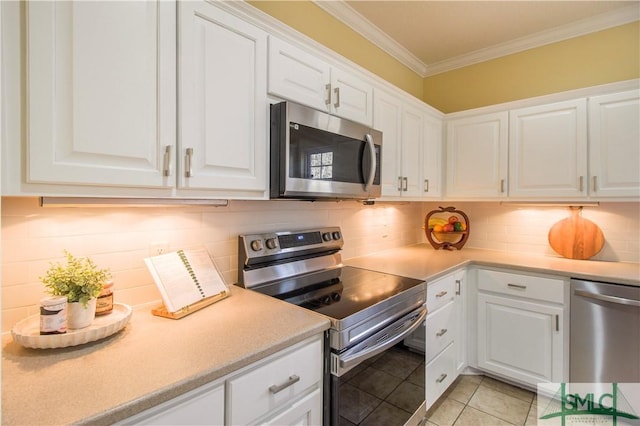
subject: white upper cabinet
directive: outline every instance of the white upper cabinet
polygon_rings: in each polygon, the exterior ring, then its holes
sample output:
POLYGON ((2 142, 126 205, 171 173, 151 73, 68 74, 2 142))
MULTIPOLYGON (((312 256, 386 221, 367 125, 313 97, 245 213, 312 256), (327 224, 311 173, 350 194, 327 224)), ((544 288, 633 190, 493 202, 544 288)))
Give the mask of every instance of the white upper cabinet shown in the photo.
POLYGON ((402 103, 400 99, 385 92, 376 90, 374 101, 374 127, 383 132, 381 183, 381 187, 382 197, 396 196, 400 196, 401 192, 402 166, 402 103))
POLYGON ((590 194, 594 197, 640 197, 640 95, 638 90, 593 97, 588 99, 589 121, 589 146, 590 194))
POLYGON ((269 66, 268 89, 270 94, 348 119, 368 125, 372 125, 373 117, 373 86, 360 78, 354 72, 346 72, 327 63, 309 51, 301 49, 274 37, 269 36, 269 66))
POLYGON ((197 2, 180 2, 179 52, 180 58, 179 91, 180 95, 179 132, 178 189, 212 189, 225 196, 227 192, 232 195, 263 196, 267 193, 267 166, 268 104, 266 94, 267 56, 267 33, 205 1, 197 2))
POLYGON ((503 198, 507 196, 508 158, 508 111, 448 120, 446 128, 446 157, 447 171, 446 196, 464 198, 503 198))
POLYGON ((554 198, 563 197, 585 197, 587 193, 587 147, 586 98, 513 110, 509 112, 510 121, 509 126, 509 196, 516 197, 554 198))
POLYGON ((175 39, 175 2, 30 2, 26 4, 27 54, 26 82, 27 86, 26 113, 27 170, 25 175, 27 183, 57 183, 64 184, 152 187, 171 187, 174 183, 165 175, 170 159, 165 157, 165 152, 171 153, 175 149, 176 62, 175 39))
POLYGON ((441 193, 441 170, 442 122, 440 118, 430 115, 426 110, 420 108, 414 104, 380 90, 376 90, 374 98, 374 127, 383 132, 382 159, 382 196, 387 198, 406 197, 414 199, 430 197, 439 197, 441 193))
POLYGON ((424 137, 422 161, 423 166, 422 173, 422 197, 431 198, 440 198, 442 195, 442 173, 443 169, 442 164, 443 160, 442 156, 443 136, 443 120, 439 117, 435 117, 429 114, 424 114, 424 137))

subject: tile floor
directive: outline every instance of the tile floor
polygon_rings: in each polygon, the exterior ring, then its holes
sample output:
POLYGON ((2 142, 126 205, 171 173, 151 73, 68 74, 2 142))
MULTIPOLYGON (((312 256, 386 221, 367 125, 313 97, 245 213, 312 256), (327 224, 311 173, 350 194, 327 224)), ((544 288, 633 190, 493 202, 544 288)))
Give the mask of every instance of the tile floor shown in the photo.
MULTIPOLYGON (((415 353, 399 345, 369 360, 355 368, 342 377, 340 388, 341 395, 340 408, 340 426, 360 426, 402 426, 411 416, 424 400, 424 355, 415 353)), ((537 405, 535 393, 485 376, 464 375, 459 377, 427 413, 427 426, 474 426, 535 425, 537 405)))
POLYGON ((537 401, 535 393, 485 376, 479 376, 463 375, 458 378, 443 395, 430 409, 427 414, 427 425, 448 426, 483 426, 536 425, 537 401))

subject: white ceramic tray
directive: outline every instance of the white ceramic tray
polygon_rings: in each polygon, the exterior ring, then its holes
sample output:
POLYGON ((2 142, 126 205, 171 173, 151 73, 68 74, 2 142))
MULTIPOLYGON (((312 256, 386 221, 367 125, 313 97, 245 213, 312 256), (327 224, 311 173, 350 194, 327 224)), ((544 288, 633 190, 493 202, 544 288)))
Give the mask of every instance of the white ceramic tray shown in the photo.
POLYGON ((114 303, 113 311, 109 314, 96 317, 90 326, 82 329, 74 330, 69 330, 64 334, 40 335, 40 315, 35 315, 27 318, 17 323, 11 331, 14 341, 25 347, 38 349, 59 348, 79 345, 98 340, 109 336, 121 330, 128 322, 132 314, 132 308, 126 304, 114 303))

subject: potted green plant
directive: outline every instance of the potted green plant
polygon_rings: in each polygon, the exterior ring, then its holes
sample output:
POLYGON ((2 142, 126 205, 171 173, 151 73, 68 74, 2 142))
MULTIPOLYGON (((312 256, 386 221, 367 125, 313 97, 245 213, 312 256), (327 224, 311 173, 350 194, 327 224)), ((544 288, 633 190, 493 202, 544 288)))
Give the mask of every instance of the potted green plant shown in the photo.
POLYGON ((112 276, 108 269, 99 269, 90 258, 77 258, 65 250, 66 264, 58 263, 52 264, 44 276, 39 278, 47 288, 48 293, 55 296, 67 296, 67 314, 68 329, 79 329, 89 326, 95 317, 96 300, 106 281, 112 276))

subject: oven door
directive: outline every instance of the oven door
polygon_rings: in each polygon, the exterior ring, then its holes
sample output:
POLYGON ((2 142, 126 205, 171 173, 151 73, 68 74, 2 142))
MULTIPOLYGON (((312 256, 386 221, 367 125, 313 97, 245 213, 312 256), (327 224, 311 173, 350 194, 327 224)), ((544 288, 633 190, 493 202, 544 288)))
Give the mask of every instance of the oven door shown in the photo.
POLYGON ((335 376, 339 377, 364 361, 384 351, 400 342, 409 335, 422 324, 427 314, 426 307, 423 306, 415 310, 400 318, 395 322, 360 342, 340 353, 331 353, 331 374, 335 376))

